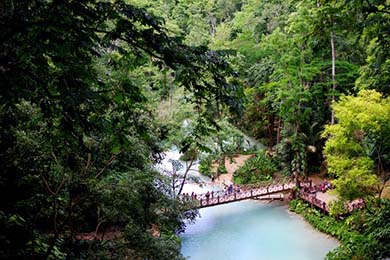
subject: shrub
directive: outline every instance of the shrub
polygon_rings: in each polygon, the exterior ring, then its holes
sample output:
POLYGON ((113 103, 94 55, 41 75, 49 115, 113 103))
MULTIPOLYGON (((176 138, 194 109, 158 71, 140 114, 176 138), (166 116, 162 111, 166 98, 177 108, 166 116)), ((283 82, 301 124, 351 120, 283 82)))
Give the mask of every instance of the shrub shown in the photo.
POLYGON ((276 166, 268 155, 267 156, 263 150, 257 152, 256 156, 248 159, 244 162, 246 163, 234 172, 234 179, 235 183, 242 184, 248 184, 260 182, 269 180, 272 178, 272 174, 276 171, 276 166))
POLYGON ((218 166, 217 172, 220 174, 224 174, 228 172, 227 171, 224 161, 225 160, 221 160, 218 166))
POLYGON ((212 155, 208 155, 200 161, 198 170, 199 170, 200 173, 206 176, 212 177, 214 174, 212 170, 212 164, 215 158, 216 157, 212 155))
POLYGON ((329 214, 332 216, 337 216, 345 214, 348 212, 348 209, 346 205, 346 201, 341 199, 337 199, 339 200, 331 201, 329 204, 329 209, 330 207, 329 214))
POLYGON ((388 226, 388 222, 390 203, 386 207, 386 203, 382 203, 380 207, 373 209, 357 212, 343 220, 338 220, 331 216, 325 215, 315 209, 309 207, 309 205, 298 199, 290 201, 290 210, 303 216, 312 226, 320 231, 331 235, 340 240, 341 242, 340 246, 326 255, 326 260, 344 260, 357 259, 361 260, 382 259, 390 255, 390 250, 388 243, 390 240, 390 234, 388 226), (367 220, 363 226, 367 227, 359 232, 361 225, 361 220, 363 215, 367 215, 367 220))

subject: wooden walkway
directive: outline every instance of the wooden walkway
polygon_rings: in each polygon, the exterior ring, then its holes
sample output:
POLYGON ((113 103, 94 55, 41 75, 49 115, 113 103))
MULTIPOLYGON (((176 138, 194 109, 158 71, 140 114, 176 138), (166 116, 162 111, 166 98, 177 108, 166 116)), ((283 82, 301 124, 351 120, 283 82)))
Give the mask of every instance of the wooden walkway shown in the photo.
MULTIPOLYGON (((320 209, 326 213, 330 214, 329 213, 330 210, 329 203, 326 202, 317 198, 314 194, 308 193, 301 190, 299 194, 299 197, 303 200, 309 203, 310 205, 320 209)), ((346 205, 347 211, 347 213, 350 213, 356 209, 361 209, 365 207, 365 203, 363 199, 357 199, 350 202, 346 205)))

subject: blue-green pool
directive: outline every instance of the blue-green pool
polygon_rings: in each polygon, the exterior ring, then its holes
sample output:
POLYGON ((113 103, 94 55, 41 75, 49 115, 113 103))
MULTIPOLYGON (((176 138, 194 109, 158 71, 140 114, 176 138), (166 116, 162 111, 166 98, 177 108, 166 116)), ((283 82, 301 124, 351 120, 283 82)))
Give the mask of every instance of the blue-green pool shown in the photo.
POLYGON ((186 231, 182 236, 182 254, 192 260, 314 260, 323 259, 328 252, 338 246, 338 241, 326 235, 315 230, 299 216, 288 211, 287 207, 280 204, 254 201, 250 200, 206 208, 200 210, 201 218, 197 219, 196 223, 188 226, 186 231))

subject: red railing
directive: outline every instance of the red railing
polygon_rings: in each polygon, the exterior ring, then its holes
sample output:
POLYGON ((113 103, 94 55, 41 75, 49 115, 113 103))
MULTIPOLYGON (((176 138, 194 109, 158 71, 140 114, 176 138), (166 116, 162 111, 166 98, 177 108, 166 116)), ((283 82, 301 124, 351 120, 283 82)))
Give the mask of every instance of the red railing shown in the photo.
POLYGON ((295 187, 295 183, 291 182, 283 184, 277 184, 251 189, 241 189, 244 187, 237 186, 233 191, 229 192, 228 190, 222 191, 210 192, 193 196, 193 199, 196 199, 198 202, 198 208, 202 208, 232 202, 248 199, 271 194, 282 192, 290 190, 295 187))
MULTIPOLYGON (((314 194, 301 190, 299 195, 301 199, 305 201, 318 208, 319 208, 327 213, 329 213, 330 208, 328 203, 324 201, 317 198, 315 194, 314 192, 314 194)), ((356 209, 361 209, 365 207, 365 203, 363 199, 356 199, 346 204, 345 206, 347 210, 347 213, 350 213, 356 209)))
MULTIPOLYGON (((232 189, 229 189, 217 191, 212 191, 201 194, 183 195, 181 199, 187 200, 191 200, 195 202, 194 204, 196 208, 201 208, 223 204, 237 201, 259 197, 292 190, 296 187, 296 183, 291 181, 284 183, 278 183, 270 185, 254 185, 236 186, 232 189)), ((299 185, 301 189, 298 195, 301 199, 322 210, 327 213, 329 213, 329 206, 327 202, 316 197, 317 189, 312 186, 312 182, 300 182, 299 185)), ((348 212, 350 212, 354 210, 363 208, 366 205, 362 199, 357 199, 347 204, 348 212)))

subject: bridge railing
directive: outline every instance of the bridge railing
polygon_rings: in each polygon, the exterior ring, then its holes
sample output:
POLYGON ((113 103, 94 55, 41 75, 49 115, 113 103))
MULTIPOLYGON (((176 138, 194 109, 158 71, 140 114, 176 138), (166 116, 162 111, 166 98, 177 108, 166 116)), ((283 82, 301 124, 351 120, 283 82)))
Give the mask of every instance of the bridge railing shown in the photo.
POLYGON ((295 183, 289 181, 289 183, 280 184, 282 183, 266 186, 250 189, 243 190, 239 189, 236 189, 232 192, 227 191, 211 192, 197 195, 195 199, 199 201, 199 206, 201 207, 214 205, 221 204, 233 201, 243 200, 244 199, 267 195, 271 194, 285 191, 290 190, 295 187, 295 183))
MULTIPOLYGON (((314 195, 310 193, 303 190, 301 190, 300 193, 300 198, 321 209, 328 213, 329 213, 330 209, 329 203, 326 202, 319 199, 314 195)), ((347 214, 355 210, 356 209, 361 209, 365 207, 365 203, 363 199, 360 198, 352 201, 346 204, 345 206, 347 210, 347 214)))
POLYGON ((291 182, 291 178, 289 177, 285 177, 287 178, 283 178, 276 181, 277 180, 264 181, 253 184, 249 184, 241 185, 240 186, 242 190, 249 189, 247 190, 261 188, 273 185, 276 185, 289 183, 291 182))
MULTIPOLYGON (((290 182, 280 183, 275 183, 271 185, 254 185, 236 186, 230 193, 228 190, 216 191, 212 191, 207 193, 182 196, 182 199, 192 202, 195 207, 206 207, 246 199, 263 196, 285 191, 290 190, 296 187, 296 183, 291 181, 290 182)), ((300 189, 299 196, 300 198, 314 206, 321 209, 326 212, 329 213, 330 208, 328 203, 316 197, 315 193, 310 192, 310 189, 300 189)), ((365 203, 363 199, 357 199, 350 202, 346 205, 348 212, 365 207, 365 203)), ((300 187, 303 188, 312 187, 312 182, 300 182, 300 187)))
POLYGON ((300 194, 300 198, 321 209, 327 212, 329 212, 329 206, 326 202, 321 200, 317 198, 312 194, 304 191, 305 190, 301 190, 299 196, 300 194))
POLYGON ((211 191, 207 193, 198 194, 196 195, 196 199, 200 200, 201 199, 205 199, 213 197, 220 197, 229 195, 234 194, 240 194, 249 192, 248 195, 252 190, 253 195, 251 196, 255 196, 257 194, 263 195, 265 194, 277 192, 291 189, 295 187, 295 184, 292 182, 286 182, 284 183, 278 183, 265 185, 251 186, 242 186, 244 185, 233 186, 233 191, 228 192, 230 191, 228 189, 217 191, 211 191))

